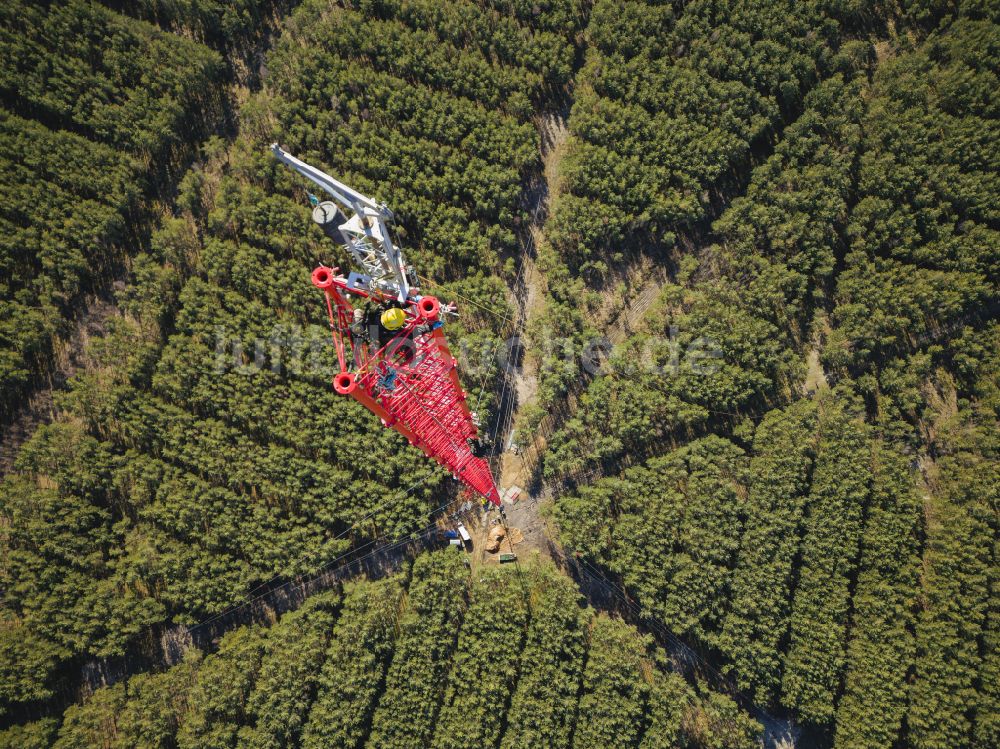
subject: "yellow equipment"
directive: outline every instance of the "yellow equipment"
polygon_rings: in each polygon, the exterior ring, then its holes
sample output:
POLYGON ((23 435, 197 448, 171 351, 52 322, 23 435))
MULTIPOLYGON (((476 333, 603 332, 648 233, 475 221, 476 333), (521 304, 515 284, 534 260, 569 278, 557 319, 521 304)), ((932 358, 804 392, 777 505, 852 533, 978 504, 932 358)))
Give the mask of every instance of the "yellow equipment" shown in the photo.
POLYGON ((404 325, 406 318, 405 312, 399 308, 391 308, 382 313, 380 319, 382 325, 386 330, 393 331, 398 330, 404 325))

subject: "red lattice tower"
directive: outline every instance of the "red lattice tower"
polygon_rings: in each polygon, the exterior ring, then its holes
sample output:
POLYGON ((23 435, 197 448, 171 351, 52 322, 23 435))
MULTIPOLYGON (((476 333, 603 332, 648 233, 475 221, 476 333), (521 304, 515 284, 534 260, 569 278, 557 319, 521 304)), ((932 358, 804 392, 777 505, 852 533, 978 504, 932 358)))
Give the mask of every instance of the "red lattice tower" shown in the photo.
POLYGON ((406 321, 389 341, 377 348, 351 342, 352 360, 347 358, 345 338, 350 338, 354 309, 348 300, 350 295, 363 297, 374 303, 390 301, 392 296, 354 287, 334 268, 319 266, 312 274, 312 283, 325 293, 340 370, 333 380, 334 389, 340 394, 349 395, 380 418, 384 426, 393 428, 427 455, 445 467, 464 484, 496 505, 500 505, 500 497, 487 460, 474 454, 473 443, 477 438, 477 429, 458 378, 456 360, 451 354, 441 329, 441 309, 438 300, 431 296, 412 297, 403 305, 406 321))

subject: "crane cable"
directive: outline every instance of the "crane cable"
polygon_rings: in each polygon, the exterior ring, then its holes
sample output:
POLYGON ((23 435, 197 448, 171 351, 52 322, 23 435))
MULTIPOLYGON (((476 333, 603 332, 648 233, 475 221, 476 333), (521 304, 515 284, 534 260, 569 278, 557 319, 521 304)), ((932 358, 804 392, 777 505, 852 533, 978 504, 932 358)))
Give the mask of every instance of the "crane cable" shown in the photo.
MULTIPOLYGON (((522 250, 522 261, 519 273, 514 283, 515 295, 515 302, 518 306, 518 318, 516 322, 514 335, 520 338, 520 333, 523 328, 525 318, 520 309, 520 301, 517 296, 517 288, 524 282, 526 265, 523 259, 527 250, 526 246, 522 250)), ((502 423, 509 425, 512 421, 514 406, 514 397, 510 397, 507 407, 502 416, 498 413, 498 418, 495 426, 491 458, 496 459, 497 453, 498 439, 502 423)), ((498 404, 498 410, 503 408, 503 400, 506 396, 510 383, 509 378, 505 375, 498 404)), ((506 426, 503 433, 506 440, 506 426)))
MULTIPOLYGON (((510 306, 502 313, 467 297, 449 288, 447 292, 467 302, 488 312, 502 321, 499 328, 501 337, 514 311, 510 306)), ((476 404, 473 410, 478 414, 485 391, 484 386, 489 366, 485 366, 480 376, 476 391, 476 404)), ((519 302, 516 290, 518 286, 523 280, 525 265, 522 261, 517 275, 512 286, 514 290, 515 303, 519 302)), ((498 351, 503 342, 502 338, 498 338, 492 349, 491 358, 495 358, 498 351)), ((443 288, 440 284, 418 274, 418 279, 438 288, 443 288)), ((502 405, 498 401, 498 406, 502 405)), ((522 256, 524 250, 522 247, 522 256)))
MULTIPOLYGON (((440 429, 446 434, 454 449, 458 448, 452 437, 450 431, 444 427, 434 413, 425 408, 418 398, 414 399, 426 414, 430 416, 440 429)), ((515 303, 519 305, 519 301, 516 294, 516 289, 522 282, 526 265, 523 261, 524 247, 522 247, 522 261, 513 286, 515 295, 515 303)), ((477 401, 475 409, 477 413, 484 393, 483 385, 485 383, 486 371, 484 370, 480 378, 480 383, 478 389, 477 401)), ((515 309, 509 307, 503 317, 503 321, 501 325, 501 335, 515 309)), ((498 402, 498 407, 502 407, 503 401, 508 385, 505 377, 500 399, 498 402)), ((492 355, 494 358, 503 342, 502 338, 498 338, 497 342, 494 346, 492 355)), ((401 381, 401 384, 413 395, 412 389, 405 382, 401 381)), ((496 443, 494 438, 494 442, 491 457, 496 457, 496 443)), ((496 427, 499 429, 499 419, 496 427)), ((494 485, 497 481, 494 477, 494 485)), ((495 430, 494 437, 495 437, 497 432, 495 430)), ((513 405, 511 401, 511 410, 513 405)))
POLYGON ((473 305, 482 309, 499 318, 503 317, 505 313, 498 312, 492 308, 486 305, 476 301, 461 294, 453 289, 446 288, 441 284, 418 274, 418 279, 434 287, 445 291, 449 294, 457 297, 473 305))

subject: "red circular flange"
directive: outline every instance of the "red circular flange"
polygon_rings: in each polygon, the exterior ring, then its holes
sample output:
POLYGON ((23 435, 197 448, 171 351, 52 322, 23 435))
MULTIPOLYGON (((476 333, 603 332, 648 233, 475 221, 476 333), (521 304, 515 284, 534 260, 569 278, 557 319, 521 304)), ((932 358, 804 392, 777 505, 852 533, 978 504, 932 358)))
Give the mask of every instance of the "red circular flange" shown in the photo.
POLYGON ((334 278, 334 273, 332 269, 322 266, 318 266, 312 273, 312 283, 318 288, 322 290, 327 290, 333 286, 334 278))
POLYGON ((334 377, 333 384, 335 391, 343 395, 349 395, 356 389, 357 385, 356 379, 354 373, 345 372, 341 372, 334 377))
POLYGON ((423 296, 417 304, 418 311, 421 317, 428 321, 437 321, 440 311, 440 303, 435 296, 423 296))

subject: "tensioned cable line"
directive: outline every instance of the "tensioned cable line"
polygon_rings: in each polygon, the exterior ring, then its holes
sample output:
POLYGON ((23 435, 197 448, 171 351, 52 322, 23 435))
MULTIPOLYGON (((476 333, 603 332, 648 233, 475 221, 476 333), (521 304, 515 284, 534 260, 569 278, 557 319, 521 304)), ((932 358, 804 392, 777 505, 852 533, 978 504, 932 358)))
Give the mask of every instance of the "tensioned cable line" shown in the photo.
MULTIPOLYGON (((187 627, 186 632, 190 633, 209 624, 255 603, 265 597, 273 594, 290 586, 305 584, 315 579, 330 567, 363 549, 377 543, 377 539, 371 539, 360 546, 349 550, 330 560, 309 573, 309 580, 302 580, 302 575, 292 578, 276 588, 263 592, 195 624, 187 627)), ((376 554, 392 550, 402 544, 409 543, 413 535, 421 535, 434 528, 437 524, 436 517, 430 524, 419 529, 402 534, 389 542, 378 546, 362 556, 352 560, 348 563, 357 563, 370 558, 376 554)), ((451 505, 455 501, 450 499, 427 513, 432 516, 451 505)))
MULTIPOLYGON (((461 299, 492 314, 498 318, 503 317, 505 313, 501 313, 490 307, 465 296, 461 294, 453 289, 445 289, 448 293, 461 299)), ((418 274, 418 279, 436 288, 443 289, 443 285, 418 274)))
MULTIPOLYGON (((357 520, 344 530, 328 540, 335 541, 344 537, 352 531, 361 523, 369 519, 381 510, 386 508, 387 506, 408 496, 416 489, 434 476, 432 471, 398 495, 394 495, 377 506, 366 515, 357 520)), ((283 576, 275 575, 270 580, 260 583, 248 592, 248 595, 252 595, 261 589, 269 586, 283 576)))
MULTIPOLYGON (((616 586, 599 573, 593 574, 583 570, 588 577, 622 600, 643 624, 657 632, 669 642, 682 649, 691 656, 700 661, 705 667, 712 668, 705 660, 692 649, 663 627, 654 619, 645 614, 632 602, 622 595, 616 586)), ((735 731, 738 727, 733 719, 722 717, 721 721, 731 729, 735 731)), ((765 711, 751 702, 755 710, 759 710, 761 715, 768 715, 765 711)), ((694 702, 688 702, 693 706, 694 702)))
MULTIPOLYGON (((518 337, 523 328, 524 322, 524 317, 519 296, 520 288, 525 285, 527 263, 524 261, 528 251, 526 243, 522 248, 520 268, 512 287, 514 295, 514 311, 517 316, 514 333, 518 337)), ((497 444, 496 440, 502 423, 508 420, 513 410, 513 399, 511 399, 506 413, 500 414, 498 411, 498 417, 494 433, 494 444, 491 453, 492 458, 496 457, 497 444)), ((504 376, 497 408, 503 408, 503 400, 510 384, 509 377, 504 376)), ((494 357, 503 341, 498 341, 494 349, 494 357)), ((504 317, 504 327, 506 327, 507 317, 504 317)), ((480 399, 483 394, 480 390, 480 399)))
MULTIPOLYGON (((259 596, 253 595, 264 589, 268 588, 283 577, 276 575, 267 581, 260 583, 248 592, 249 598, 189 627, 186 631, 190 632, 220 618, 227 616, 233 612, 257 600, 262 596, 271 594, 275 590, 280 590, 283 585, 273 590, 267 590, 259 596)), ((357 528, 357 526, 369 519, 389 505, 411 495, 413 491, 433 477, 433 472, 416 482, 403 492, 391 497, 327 541, 333 541, 340 540, 357 528)), ((340 555, 334 561, 354 553, 376 542, 377 538, 371 540, 340 555)), ((309 559, 302 559, 300 563, 308 563, 309 559)), ((435 512, 441 508, 440 506, 431 512, 435 512)), ((317 556, 322 552, 313 552, 317 556)), ((447 506, 449 502, 441 507, 447 506)))
POLYGON ((751 699, 741 690, 737 688, 727 676, 723 674, 695 650, 677 636, 653 614, 645 612, 641 606, 629 597, 626 590, 608 578, 582 556, 575 556, 574 560, 580 563, 590 570, 590 577, 616 595, 638 619, 656 631, 668 641, 680 649, 690 657, 698 661, 714 678, 716 683, 732 694, 737 696, 763 717, 771 721, 775 720, 769 712, 751 699))
MULTIPOLYGON (((520 314, 519 304, 519 300, 517 296, 517 290, 523 281, 526 265, 523 260, 525 251, 522 247, 522 261, 512 287, 514 294, 514 304, 518 306, 516 313, 513 305, 509 306, 503 316, 501 325, 498 333, 502 337, 512 314, 520 314)), ((484 385, 489 363, 487 362, 481 374, 477 397, 476 410, 478 412, 484 393, 484 385)), ((503 342, 503 338, 499 338, 494 346, 491 354, 491 358, 495 359, 503 342)), ((499 407, 502 402, 498 402, 499 407)))

